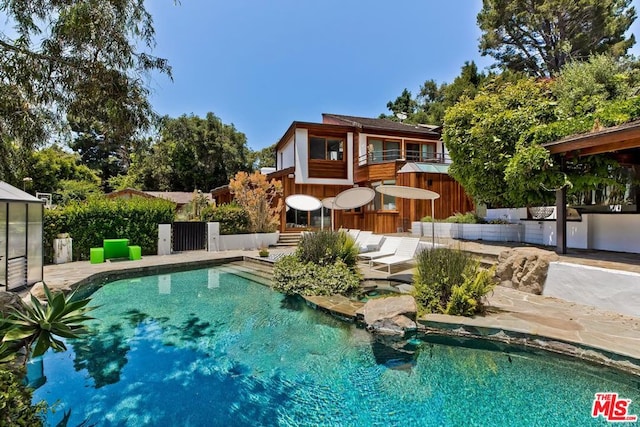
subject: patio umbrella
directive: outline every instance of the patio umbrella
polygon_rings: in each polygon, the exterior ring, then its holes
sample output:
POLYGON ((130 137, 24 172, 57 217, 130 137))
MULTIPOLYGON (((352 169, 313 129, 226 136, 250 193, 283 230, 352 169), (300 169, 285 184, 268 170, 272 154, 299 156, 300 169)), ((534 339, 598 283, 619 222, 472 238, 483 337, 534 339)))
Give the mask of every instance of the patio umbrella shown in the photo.
POLYGON ((322 204, 320 200, 310 195, 298 194, 288 196, 285 200, 285 204, 289 207, 297 210, 304 211, 314 211, 321 208, 322 204))
MULTIPOLYGON (((328 197, 324 199, 323 199, 321 203, 324 208, 331 209, 331 219, 332 231, 334 222, 333 217, 333 210, 335 209, 335 205, 334 203, 335 197, 328 197)), ((324 209, 321 213, 321 229, 325 228, 324 227, 324 209)))
POLYGON ((435 235, 434 218, 435 214, 434 209, 434 200, 440 197, 438 193, 428 190, 420 188, 395 185, 379 185, 376 189, 379 193, 401 198, 427 200, 431 200, 432 234, 432 247, 435 247, 435 235))
POLYGON ((366 187, 355 187, 343 191, 336 196, 333 201, 332 216, 333 214, 333 209, 342 209, 340 210, 354 209, 365 205, 371 202, 375 196, 375 192, 373 189, 366 187))
POLYGON ((354 209, 365 205, 371 202, 375 196, 375 192, 373 189, 366 187, 355 187, 346 190, 340 193, 335 197, 334 206, 340 209, 354 209))

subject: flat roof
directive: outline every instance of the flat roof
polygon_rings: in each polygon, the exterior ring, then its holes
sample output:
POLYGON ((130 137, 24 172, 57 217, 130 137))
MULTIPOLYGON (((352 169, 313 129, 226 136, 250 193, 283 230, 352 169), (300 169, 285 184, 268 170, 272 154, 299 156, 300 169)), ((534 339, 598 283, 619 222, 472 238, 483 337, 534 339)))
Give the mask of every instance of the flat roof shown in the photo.
POLYGON ((34 196, 19 189, 3 181, 0 181, 0 201, 20 202, 39 203, 44 203, 44 201, 39 199, 34 196))

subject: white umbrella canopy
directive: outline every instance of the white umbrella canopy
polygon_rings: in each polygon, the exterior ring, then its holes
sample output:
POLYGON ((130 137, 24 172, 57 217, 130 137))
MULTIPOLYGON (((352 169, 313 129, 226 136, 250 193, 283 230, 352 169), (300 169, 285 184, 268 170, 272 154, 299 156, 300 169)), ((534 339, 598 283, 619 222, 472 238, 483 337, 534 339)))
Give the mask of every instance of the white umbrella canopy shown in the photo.
POLYGON ((435 247, 435 235, 434 218, 435 214, 434 207, 434 200, 441 197, 438 193, 425 189, 405 186, 393 185, 381 185, 375 188, 377 192, 391 196, 402 198, 426 200, 431 200, 432 235, 432 247, 435 247))
POLYGON ((302 211, 314 211, 320 209, 322 206, 322 202, 318 199, 310 195, 298 194, 288 196, 285 200, 286 205, 294 209, 302 211))
POLYGON ((441 196, 437 193, 426 189, 405 186, 395 185, 379 185, 375 190, 381 193, 391 196, 410 199, 433 200, 437 199, 441 196))
POLYGON ((373 189, 366 187, 354 187, 344 191, 335 196, 334 203, 334 207, 340 209, 354 209, 365 205, 371 202, 375 196, 375 192, 373 189))

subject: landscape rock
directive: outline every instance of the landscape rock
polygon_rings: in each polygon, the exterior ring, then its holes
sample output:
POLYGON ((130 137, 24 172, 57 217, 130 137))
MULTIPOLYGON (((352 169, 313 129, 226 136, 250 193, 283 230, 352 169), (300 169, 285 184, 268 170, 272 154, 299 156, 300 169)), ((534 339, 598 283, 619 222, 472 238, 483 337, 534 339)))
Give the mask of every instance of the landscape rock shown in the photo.
POLYGON ((414 298, 408 295, 401 295, 403 296, 372 299, 367 302, 357 313, 363 320, 366 326, 367 330, 382 334, 391 334, 402 335, 407 331, 415 330, 417 326, 415 322, 416 316, 417 308, 414 298))
POLYGON ((519 248, 514 248, 501 252, 498 258, 498 263, 495 274, 501 286, 503 286, 538 295, 542 294, 548 271, 549 263, 559 260, 558 255, 554 252, 536 248, 521 247, 519 248))
POLYGON ((12 292, 0 292, 0 312, 3 317, 7 317, 8 314, 15 309, 21 310, 22 306, 21 303, 21 298, 16 294, 12 292))

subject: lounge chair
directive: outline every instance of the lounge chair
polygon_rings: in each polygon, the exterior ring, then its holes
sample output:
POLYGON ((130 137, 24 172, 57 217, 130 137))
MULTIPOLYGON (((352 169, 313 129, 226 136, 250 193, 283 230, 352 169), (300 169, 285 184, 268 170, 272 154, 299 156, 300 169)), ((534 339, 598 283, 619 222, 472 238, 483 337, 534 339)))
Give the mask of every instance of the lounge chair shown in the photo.
POLYGON ((360 231, 360 232, 355 240, 355 243, 358 248, 362 251, 361 249, 368 239, 372 234, 372 232, 370 231, 360 231))
POLYGON ((350 229, 346 232, 355 240, 357 239, 360 233, 360 230, 358 229, 350 229))
POLYGON ((378 258, 389 256, 394 254, 398 248, 403 238, 397 237, 385 237, 385 238, 379 251, 363 253, 358 257, 369 261, 369 265, 371 266, 371 260, 378 258))
POLYGON ((360 247, 360 252, 363 253, 373 251, 378 251, 380 248, 384 240, 384 235, 375 234, 371 233, 367 239, 360 247))
POLYGON ((393 255, 372 259, 370 263, 377 264, 383 264, 388 266, 388 274, 390 274, 392 264, 393 265, 408 263, 413 260, 417 249, 420 242, 420 238, 402 238, 399 247, 393 255))

